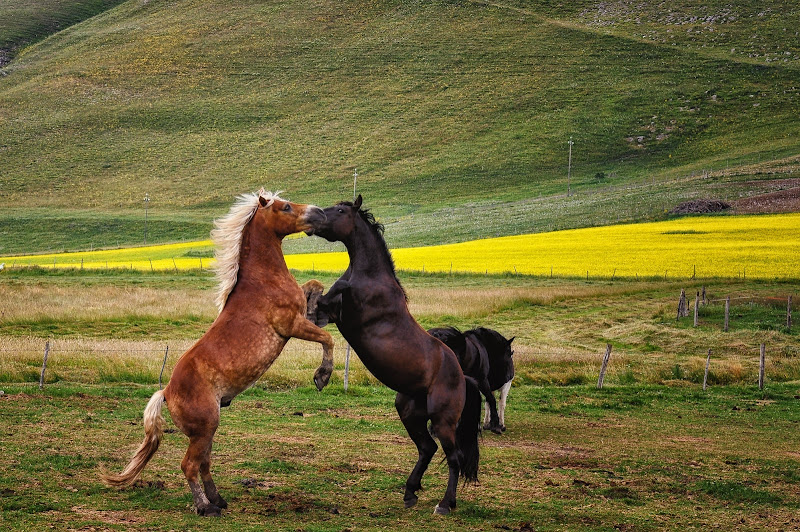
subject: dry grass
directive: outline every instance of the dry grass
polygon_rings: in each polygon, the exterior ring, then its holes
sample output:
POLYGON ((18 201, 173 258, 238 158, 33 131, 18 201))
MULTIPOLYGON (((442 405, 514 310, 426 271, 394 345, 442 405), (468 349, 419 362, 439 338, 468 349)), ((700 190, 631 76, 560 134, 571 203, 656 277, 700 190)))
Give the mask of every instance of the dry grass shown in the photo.
MULTIPOLYGON (((614 346, 606 383, 701 383, 707 349, 712 349, 711 384, 750 383, 757 379, 759 343, 768 345, 767 376, 778 381, 800 378, 800 347, 795 335, 779 329, 777 321, 773 330, 740 322, 747 319, 747 307, 736 310, 736 325, 726 334, 702 313, 699 329, 674 319, 674 308, 682 283, 658 282, 588 282, 512 277, 501 278, 481 277, 470 278, 421 276, 405 279, 411 311, 425 327, 451 325, 466 329, 477 326, 493 327, 508 337, 515 336, 517 374, 521 383, 570 385, 596 382, 599 364, 607 342, 614 346)), ((211 290, 189 287, 162 287, 104 283, 50 282, 45 277, 32 283, 0 283, 0 295, 3 305, 0 321, 0 381, 8 382, 38 382, 45 341, 52 340, 47 381, 63 380, 85 383, 110 382, 156 383, 165 351, 169 345, 165 381, 179 356, 202 335, 216 316, 211 290)), ((293 339, 262 381, 265 386, 276 389, 307 385, 322 356, 318 345, 293 339)), ((742 282, 718 282, 707 285, 710 294, 732 293, 759 296, 797 292, 797 286, 742 282)), ((341 383, 344 377, 345 344, 333 327, 329 327, 337 340, 333 383, 341 383)), ((354 354, 350 364, 350 382, 370 385, 376 382, 354 354)))
POLYGON ((51 283, 29 284, 18 284, 0 283, 0 298, 1 304, 2 320, 35 320, 44 318, 57 319, 94 319, 101 317, 136 315, 147 315, 159 317, 166 317, 180 315, 196 315, 213 320, 217 313, 213 303, 213 295, 208 291, 188 289, 162 289, 130 285, 122 287, 114 285, 76 286, 51 283))

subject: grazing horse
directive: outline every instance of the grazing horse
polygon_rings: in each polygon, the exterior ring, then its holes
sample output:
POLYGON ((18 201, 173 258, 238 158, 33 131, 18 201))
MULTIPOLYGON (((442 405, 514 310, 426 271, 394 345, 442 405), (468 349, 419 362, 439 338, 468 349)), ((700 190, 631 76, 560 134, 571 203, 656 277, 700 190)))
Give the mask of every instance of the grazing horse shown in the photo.
POLYGON ((465 377, 454 354, 445 344, 429 335, 413 318, 408 309, 406 294, 395 274, 394 264, 383 237, 383 227, 375 221, 372 214, 361 208, 362 199, 360 195, 354 203, 343 202, 324 210, 326 221, 315 226, 314 233, 330 241, 343 241, 349 255, 350 265, 345 273, 317 303, 317 324, 324 325, 332 317, 342 335, 353 348, 368 370, 383 383, 397 392, 395 406, 403 424, 419 451, 418 460, 405 485, 404 503, 407 508, 418 502, 416 492, 421 489, 421 479, 438 447, 427 427, 429 421, 444 450, 449 470, 448 485, 444 496, 435 509, 435 513, 448 514, 456 505, 456 492, 459 476, 470 482, 477 479, 479 452, 478 446, 481 401, 475 380, 465 377))
POLYGON ((506 430, 504 422, 504 413, 507 396, 514 374, 513 351, 511 345, 515 337, 508 340, 495 330, 481 327, 463 332, 453 327, 428 329, 429 334, 441 340, 454 351, 465 374, 472 377, 477 381, 480 392, 486 399, 486 411, 483 428, 498 434, 506 430), (492 391, 501 389, 500 407, 498 407, 492 391))
POLYGON ((219 494, 210 474, 212 440, 220 420, 220 407, 229 405, 233 398, 256 382, 277 358, 289 339, 293 337, 323 344, 323 361, 313 377, 319 390, 326 385, 333 370, 333 341, 331 335, 306 319, 306 296, 288 270, 282 253, 281 244, 284 237, 293 233, 310 230, 325 218, 322 210, 316 206, 291 203, 262 190, 258 193, 241 195, 228 215, 216 221, 212 236, 216 245, 216 272, 219 283, 216 301, 220 313, 209 329, 177 362, 168 385, 152 396, 144 411, 145 439, 121 474, 104 473, 100 476, 106 484, 119 487, 131 485, 157 450, 164 430, 162 406, 166 402, 173 421, 189 439, 189 446, 181 465, 189 485, 197 514, 217 517, 228 504, 219 494))

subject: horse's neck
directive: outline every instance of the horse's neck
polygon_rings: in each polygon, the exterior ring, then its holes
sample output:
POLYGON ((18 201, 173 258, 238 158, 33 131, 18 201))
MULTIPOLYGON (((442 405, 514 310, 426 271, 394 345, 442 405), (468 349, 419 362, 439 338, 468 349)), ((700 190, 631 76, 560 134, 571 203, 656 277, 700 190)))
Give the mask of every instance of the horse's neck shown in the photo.
POLYGON ((260 228, 254 228, 251 223, 245 229, 242 240, 239 261, 239 282, 246 280, 252 282, 261 282, 266 281, 289 274, 282 251, 281 244, 282 240, 271 231, 260 228))
POLYGON ((385 245, 380 236, 371 229, 366 222, 361 221, 358 226, 358 231, 351 234, 345 243, 350 260, 351 273, 372 275, 384 273, 394 276, 393 267, 385 245))

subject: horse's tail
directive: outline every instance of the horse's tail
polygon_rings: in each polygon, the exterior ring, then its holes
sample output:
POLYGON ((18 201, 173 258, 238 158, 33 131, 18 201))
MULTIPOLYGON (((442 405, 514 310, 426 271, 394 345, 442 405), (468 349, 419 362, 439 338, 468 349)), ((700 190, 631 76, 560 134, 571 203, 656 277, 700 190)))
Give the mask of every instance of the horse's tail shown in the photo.
POLYGON ((456 440, 462 455, 462 460, 460 470, 461 477, 467 482, 476 482, 478 477, 479 453, 480 420, 482 401, 477 382, 471 377, 465 376, 466 386, 466 400, 456 432, 456 440))
POLYGON ((103 482, 107 485, 115 487, 127 487, 134 483, 146 465, 158 449, 164 430, 164 419, 162 415, 162 408, 165 401, 163 390, 159 390, 150 399, 145 409, 143 418, 145 433, 145 439, 128 464, 120 474, 113 474, 103 470, 100 475, 103 482))

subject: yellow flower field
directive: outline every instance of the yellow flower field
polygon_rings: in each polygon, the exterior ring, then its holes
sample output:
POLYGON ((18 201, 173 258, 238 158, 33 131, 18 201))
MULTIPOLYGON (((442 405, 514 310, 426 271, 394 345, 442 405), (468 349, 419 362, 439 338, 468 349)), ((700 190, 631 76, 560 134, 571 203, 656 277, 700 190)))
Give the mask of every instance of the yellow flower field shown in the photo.
MULTIPOLYGON (((670 221, 600 227, 485 239, 448 245, 393 249, 392 253, 398 269, 432 272, 466 272, 493 273, 514 272, 525 274, 567 276, 600 278, 644 276, 674 277, 740 277, 771 279, 800 278, 800 214, 781 215, 688 217, 670 221)), ((79 267, 89 268, 192 269, 209 267, 212 259, 186 256, 210 251, 210 240, 178 244, 81 253, 0 258, 7 265, 38 265, 47 267, 79 267)), ((286 259, 289 267, 297 270, 342 271, 347 267, 348 257, 344 252, 288 255, 286 259)))

